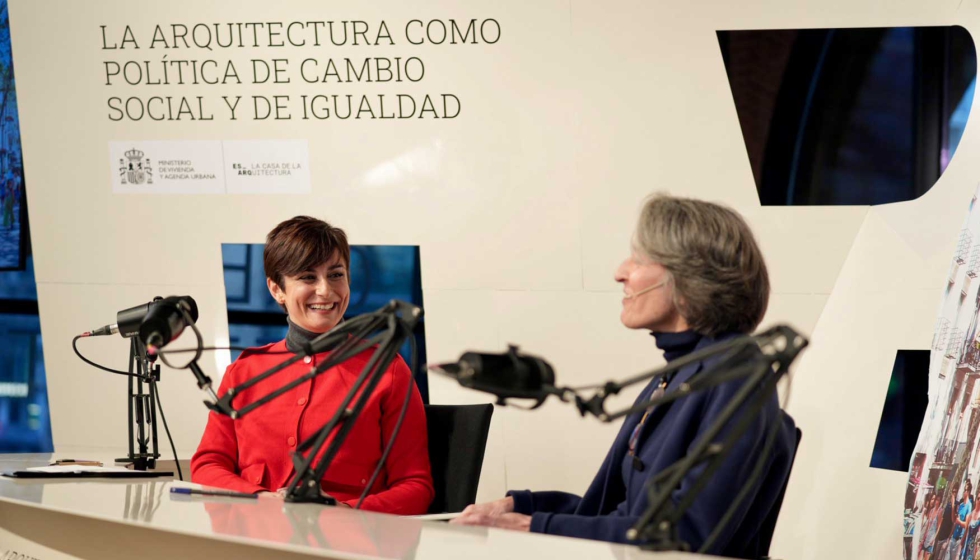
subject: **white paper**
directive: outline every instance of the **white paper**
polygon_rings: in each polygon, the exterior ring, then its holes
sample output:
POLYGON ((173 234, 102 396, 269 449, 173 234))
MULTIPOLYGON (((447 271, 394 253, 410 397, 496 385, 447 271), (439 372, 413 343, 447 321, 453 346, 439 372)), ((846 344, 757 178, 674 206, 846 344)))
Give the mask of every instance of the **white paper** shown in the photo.
POLYGON ((100 473, 134 472, 124 467, 117 467, 113 466, 107 467, 90 466, 82 465, 55 465, 53 466, 33 467, 22 470, 33 472, 58 473, 73 473, 77 472, 100 473))
POLYGON ((458 512, 454 513, 449 513, 427 514, 411 516, 407 516, 412 518, 417 519, 433 521, 448 521, 456 518, 460 516, 462 512, 458 512))

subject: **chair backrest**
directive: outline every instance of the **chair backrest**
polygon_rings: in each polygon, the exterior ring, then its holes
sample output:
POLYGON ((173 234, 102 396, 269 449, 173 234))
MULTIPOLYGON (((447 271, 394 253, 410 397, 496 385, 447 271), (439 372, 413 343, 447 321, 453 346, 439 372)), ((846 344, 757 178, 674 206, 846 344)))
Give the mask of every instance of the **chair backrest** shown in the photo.
POLYGON ((475 502, 493 408, 491 404, 474 405, 425 405, 427 422, 429 455, 435 491, 435 496, 428 513, 458 512, 475 502))
POLYGON ((796 445, 794 449, 793 459, 790 464, 790 468, 785 481, 777 497, 765 519, 760 529, 759 536, 760 534, 760 556, 763 558, 768 558, 769 550, 785 493, 802 437, 802 432, 798 426, 795 430, 796 438, 796 445))

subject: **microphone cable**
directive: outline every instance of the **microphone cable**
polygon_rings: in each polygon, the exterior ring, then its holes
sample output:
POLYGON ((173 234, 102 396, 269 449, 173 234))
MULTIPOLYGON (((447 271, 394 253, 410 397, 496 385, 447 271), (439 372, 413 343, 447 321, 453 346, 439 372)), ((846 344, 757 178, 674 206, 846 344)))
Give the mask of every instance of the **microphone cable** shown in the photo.
POLYGON ((204 350, 204 346, 203 337, 195 321, 190 315, 187 309, 182 305, 175 306, 179 311, 187 326, 191 328, 196 338, 196 345, 191 349, 186 349, 195 353, 194 357, 182 366, 178 367, 170 363, 165 356, 166 352, 162 350, 162 346, 168 342, 163 342, 160 347, 150 344, 146 345, 148 355, 158 356, 165 365, 172 369, 187 369, 193 363, 200 359, 204 350))
POLYGON ((167 437, 171 447, 177 469, 179 480, 183 481, 182 471, 177 454, 174 442, 169 429, 160 398, 160 393, 155 381, 151 381, 157 404, 167 437))
POLYGON ((88 337, 87 333, 73 337, 72 346, 75 353, 83 362, 96 368, 110 373, 143 379, 145 379, 143 375, 109 368, 96 363, 88 359, 83 355, 82 355, 77 346, 77 342, 79 339, 88 337))
POLYGON ((223 350, 236 351, 251 351, 255 354, 267 354, 272 355, 283 354, 295 355, 296 353, 288 350, 274 351, 260 350, 255 347, 231 346, 202 346, 199 350, 198 348, 162 349, 156 350, 156 354, 160 355, 167 354, 175 354, 202 351, 219 351, 223 350))
POLYGON ((178 474, 180 480, 183 481, 182 472, 177 455, 174 443, 165 416, 159 394, 159 390, 155 380, 149 375, 146 376, 135 373, 112 369, 101 365, 90 360, 81 354, 77 346, 77 341, 82 338, 88 338, 87 333, 73 337, 72 346, 75 353, 82 361, 96 368, 110 373, 132 377, 144 380, 153 386, 153 392, 155 395, 157 407, 160 412, 167 437, 172 449, 178 474))
MULTIPOLYGON (((152 355, 158 355, 161 361, 166 365, 172 369, 186 369, 201 357, 204 348, 203 337, 195 322, 190 316, 187 310, 181 305, 176 306, 180 311, 184 319, 193 331, 196 337, 197 343, 194 356, 188 363, 179 368, 172 365, 160 351, 161 350, 151 346, 147 348, 147 352, 152 355)), ((168 440, 170 444, 178 474, 180 480, 183 481, 182 471, 175 445, 166 420, 159 392, 156 387, 155 382, 151 381, 154 386, 154 392, 157 403, 157 407, 160 413, 168 440)))
POLYGON ((410 377, 402 407, 388 443, 374 471, 360 497, 354 509, 360 509, 364 500, 369 494, 371 489, 384 466, 399 433, 409 405, 415 384, 415 372, 417 365, 417 351, 415 337, 413 333, 409 338, 411 364, 410 377))

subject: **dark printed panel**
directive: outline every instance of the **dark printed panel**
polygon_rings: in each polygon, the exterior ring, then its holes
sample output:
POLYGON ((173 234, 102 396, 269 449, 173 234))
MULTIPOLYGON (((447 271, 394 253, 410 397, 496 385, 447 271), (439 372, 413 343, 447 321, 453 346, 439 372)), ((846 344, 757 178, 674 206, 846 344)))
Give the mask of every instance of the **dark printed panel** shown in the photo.
POLYGON ((912 200, 929 190, 950 163, 964 130, 974 96, 976 77, 976 49, 970 34, 960 26, 946 27, 919 27, 719 31, 717 35, 755 182, 762 205, 870 205, 912 200))
POLYGON ((886 395, 870 465, 872 467, 907 472, 921 428, 928 403, 928 381, 930 350, 898 350, 896 355, 892 373, 886 395))

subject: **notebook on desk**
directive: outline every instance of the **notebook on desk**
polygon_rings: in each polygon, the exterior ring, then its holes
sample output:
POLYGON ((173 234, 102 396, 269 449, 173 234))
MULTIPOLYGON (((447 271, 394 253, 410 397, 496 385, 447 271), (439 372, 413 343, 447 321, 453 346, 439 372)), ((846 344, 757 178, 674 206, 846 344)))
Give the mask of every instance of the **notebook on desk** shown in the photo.
POLYGON ((461 512, 456 512, 454 513, 446 513, 426 514, 410 516, 405 516, 410 518, 423 520, 434 521, 450 521, 461 515, 461 512))
POLYGON ((173 477, 173 472, 167 471, 140 471, 119 467, 84 466, 84 465, 70 464, 72 465, 59 465, 36 467, 13 471, 1 472, 2 476, 13 478, 30 478, 34 479, 41 478, 142 478, 173 477))

